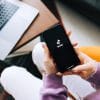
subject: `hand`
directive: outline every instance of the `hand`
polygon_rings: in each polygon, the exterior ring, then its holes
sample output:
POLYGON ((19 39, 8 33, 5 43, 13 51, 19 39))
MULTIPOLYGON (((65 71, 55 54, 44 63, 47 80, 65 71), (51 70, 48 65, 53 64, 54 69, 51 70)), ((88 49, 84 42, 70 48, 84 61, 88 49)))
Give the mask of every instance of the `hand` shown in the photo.
POLYGON ((96 61, 92 59, 88 56, 83 53, 78 51, 77 54, 78 52, 78 56, 81 62, 81 65, 76 66, 73 70, 72 68, 72 73, 79 75, 83 78, 85 79, 89 78, 92 74, 96 72, 97 68, 96 65, 96 61))
MULTIPOLYGON (((42 43, 38 43, 34 48, 32 52, 32 55, 34 63, 36 64, 40 72, 43 74, 45 73, 46 74, 56 74, 60 76, 63 74, 59 73, 57 72, 59 71, 57 71, 55 62, 53 60, 52 56, 51 56, 49 51, 46 45, 47 44, 40 42, 42 43)), ((71 35, 71 31, 67 32, 67 35, 70 36, 71 35)), ((77 45, 76 41, 74 44, 73 42, 73 46, 76 46, 77 45)))
POLYGON ((41 45, 43 46, 45 55, 44 60, 44 70, 45 74, 56 74, 57 72, 56 65, 54 61, 53 60, 52 56, 51 56, 49 51, 46 45, 46 44, 41 45))
POLYGON ((53 59, 50 54, 46 44, 44 43, 46 42, 41 42, 37 43, 34 47, 34 48, 32 52, 32 57, 34 64, 35 64, 42 75, 45 74, 54 74, 55 72, 55 75, 57 71, 55 65, 56 67, 56 65, 53 60, 53 59))
MULTIPOLYGON (((44 51, 45 53, 44 64, 45 66, 44 67, 46 74, 55 74, 59 76, 62 76, 63 74, 59 72, 58 71, 56 68, 56 64, 53 60, 52 56, 51 56, 49 51, 46 45, 47 44, 43 44, 44 51)), ((78 43, 76 42, 75 41, 72 45, 74 46, 72 47, 76 47, 78 43)), ((71 35, 71 31, 68 31, 67 34, 69 37, 71 35)), ((70 72, 66 73, 69 74, 69 73, 70 72)))
MULTIPOLYGON (((45 74, 49 75, 50 74, 55 74, 59 76, 62 76, 64 74, 60 72, 58 72, 56 65, 56 64, 53 59, 51 55, 50 54, 50 53, 46 44, 41 42, 41 44, 44 50, 44 56, 43 63, 44 63, 42 67, 42 70, 40 72, 44 75, 45 74)), ((72 74, 72 72, 66 72, 66 74, 72 74)))
MULTIPOLYGON (((56 67, 56 64, 53 59, 52 56, 51 56, 49 51, 46 45, 47 44, 43 44, 44 52, 45 52, 44 65, 44 70, 46 71, 43 71, 47 74, 55 74, 59 76, 62 76, 63 74, 59 72, 58 71, 56 67)), ((76 47, 78 43, 76 42, 75 41, 72 45, 74 46, 72 47, 76 47)), ((68 31, 66 32, 69 37, 71 35, 71 31, 68 31)), ((68 73, 67 72, 67 74, 68 74, 68 73)))

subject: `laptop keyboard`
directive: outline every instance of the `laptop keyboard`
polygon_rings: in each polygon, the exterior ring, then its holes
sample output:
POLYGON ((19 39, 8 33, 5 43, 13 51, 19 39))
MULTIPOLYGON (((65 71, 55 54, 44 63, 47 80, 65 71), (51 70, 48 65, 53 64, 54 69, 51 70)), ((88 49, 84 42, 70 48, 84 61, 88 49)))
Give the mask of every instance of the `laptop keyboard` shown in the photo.
POLYGON ((0 3, 0 31, 3 27, 9 20, 14 14, 18 9, 19 7, 9 2, 5 1, 5 2, 0 3))

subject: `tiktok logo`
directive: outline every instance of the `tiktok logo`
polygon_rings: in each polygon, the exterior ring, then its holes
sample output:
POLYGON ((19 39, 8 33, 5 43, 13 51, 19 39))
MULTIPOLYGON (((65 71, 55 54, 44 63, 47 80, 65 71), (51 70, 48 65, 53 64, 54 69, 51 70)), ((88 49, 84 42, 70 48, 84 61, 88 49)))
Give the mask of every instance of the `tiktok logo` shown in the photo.
POLYGON ((59 38, 56 43, 58 49, 59 48, 63 46, 63 44, 59 38))

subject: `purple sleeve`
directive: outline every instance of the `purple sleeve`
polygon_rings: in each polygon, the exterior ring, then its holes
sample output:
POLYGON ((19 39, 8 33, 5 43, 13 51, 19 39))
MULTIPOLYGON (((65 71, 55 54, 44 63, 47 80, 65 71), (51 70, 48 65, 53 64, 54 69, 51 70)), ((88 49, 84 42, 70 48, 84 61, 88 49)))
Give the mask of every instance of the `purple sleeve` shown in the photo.
POLYGON ((88 81, 91 82, 91 83, 94 87, 98 89, 99 88, 100 90, 100 63, 97 63, 97 69, 96 73, 89 78, 88 81))
MULTIPOLYGON (((100 89, 100 63, 97 63, 97 70, 95 74, 93 76, 88 79, 88 81, 92 83, 96 89, 100 89)), ((97 90, 97 91, 85 97, 84 100, 100 100, 100 90, 97 90)))
POLYGON ((63 78, 58 76, 51 74, 53 75, 46 75, 43 79, 43 87, 40 92, 41 98, 41 100, 66 100, 67 98, 67 89, 63 84, 62 79, 63 78))
POLYGON ((100 90, 97 90, 97 91, 85 97, 84 100, 100 100, 100 90))

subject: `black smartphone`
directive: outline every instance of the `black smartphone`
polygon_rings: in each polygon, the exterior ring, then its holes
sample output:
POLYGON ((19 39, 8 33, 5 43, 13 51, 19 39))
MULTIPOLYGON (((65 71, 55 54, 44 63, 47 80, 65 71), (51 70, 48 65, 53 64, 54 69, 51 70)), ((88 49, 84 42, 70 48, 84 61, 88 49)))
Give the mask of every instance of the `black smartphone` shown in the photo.
POLYGON ((69 70, 71 69, 77 65, 80 64, 80 61, 69 39, 69 38, 66 33, 64 29, 61 25, 56 25, 58 26, 53 27, 48 30, 44 32, 43 31, 42 37, 46 43, 49 50, 53 58, 56 63, 58 71, 63 72, 67 71, 65 70, 69 70))

